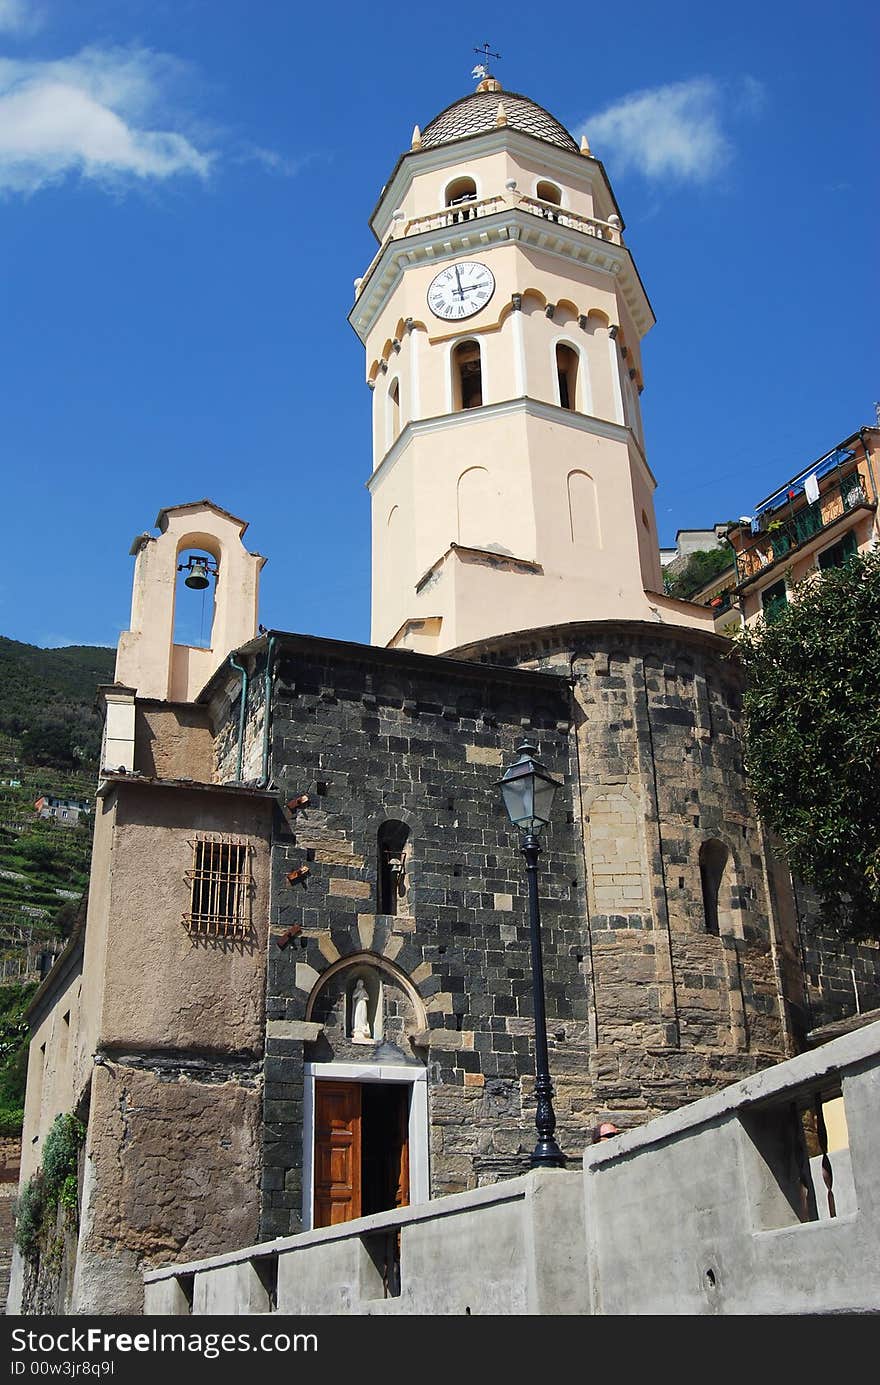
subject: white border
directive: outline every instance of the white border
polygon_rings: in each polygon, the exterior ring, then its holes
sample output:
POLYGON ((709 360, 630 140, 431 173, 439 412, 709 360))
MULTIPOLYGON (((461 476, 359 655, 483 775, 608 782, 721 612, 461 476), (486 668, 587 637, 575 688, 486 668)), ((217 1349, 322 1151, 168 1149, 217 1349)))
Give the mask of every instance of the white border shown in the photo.
POLYGON ((408 1131, 410 1186, 410 1206, 430 1201, 427 1083, 427 1069, 413 1065, 336 1062, 306 1062, 304 1066, 303 1177, 303 1230, 313 1230, 315 1081, 331 1080, 364 1082, 409 1082, 412 1086, 408 1131))

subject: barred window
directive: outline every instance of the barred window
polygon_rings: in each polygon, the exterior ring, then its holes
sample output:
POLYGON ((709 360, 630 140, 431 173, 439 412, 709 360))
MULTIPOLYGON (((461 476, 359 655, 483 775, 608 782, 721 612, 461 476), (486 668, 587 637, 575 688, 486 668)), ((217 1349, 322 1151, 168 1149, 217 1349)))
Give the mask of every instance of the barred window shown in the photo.
POLYGON ((192 866, 185 874, 191 890, 189 911, 183 915, 184 924, 192 935, 242 939, 248 935, 250 926, 248 906, 252 887, 249 843, 220 837, 199 835, 191 844, 193 849, 192 866))

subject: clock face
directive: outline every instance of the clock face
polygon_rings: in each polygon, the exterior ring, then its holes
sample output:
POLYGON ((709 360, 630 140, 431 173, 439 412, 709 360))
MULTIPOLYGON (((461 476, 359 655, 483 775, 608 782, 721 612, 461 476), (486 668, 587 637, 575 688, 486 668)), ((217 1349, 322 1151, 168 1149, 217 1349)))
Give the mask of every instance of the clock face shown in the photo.
POLYGON ((461 261, 440 271, 432 281, 427 294, 428 305, 436 317, 449 321, 455 321, 469 317, 480 311, 488 302, 494 293, 495 281, 491 270, 481 262, 461 261))

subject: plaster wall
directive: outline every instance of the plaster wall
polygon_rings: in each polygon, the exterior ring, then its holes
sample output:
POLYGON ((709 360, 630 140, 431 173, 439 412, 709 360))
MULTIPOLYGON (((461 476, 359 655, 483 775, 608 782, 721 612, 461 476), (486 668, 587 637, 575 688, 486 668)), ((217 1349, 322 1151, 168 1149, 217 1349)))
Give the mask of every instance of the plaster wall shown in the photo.
POLYGON ((46 1137, 56 1116, 75 1110, 81 1093, 74 1076, 74 1043, 80 1020, 81 973, 78 967, 73 970, 67 983, 59 993, 55 1004, 32 1034, 29 1047, 26 1096, 21 1150, 20 1183, 24 1184, 40 1164, 46 1137))
POLYGON ((268 877, 269 811, 263 803, 185 791, 133 786, 120 786, 114 845, 114 889, 104 964, 105 998, 97 1044, 103 1048, 186 1049, 233 1053, 260 1051, 263 1035, 265 946, 268 927, 268 877), (242 941, 192 937, 182 921, 191 899, 187 873, 193 864, 192 840, 197 833, 224 834, 249 844, 253 886, 249 901, 250 934, 242 941))
MULTIPOLYGON (((445 147, 446 165, 418 169, 418 156, 411 161, 412 178, 396 208, 404 211, 404 222, 416 217, 428 216, 446 207, 446 188, 460 177, 472 177, 476 184, 478 199, 505 195, 507 182, 515 178, 518 194, 536 198, 538 181, 551 181, 559 187, 563 194, 561 206, 589 218, 597 214, 594 209, 595 187, 603 181, 597 165, 594 161, 561 150, 547 155, 543 147, 538 154, 527 147, 532 141, 523 141, 520 148, 501 148, 472 154, 472 145, 465 143, 445 147)), ((504 101, 503 91, 498 93, 499 103, 504 101)))
MULTIPOLYGON (((538 248, 510 241, 475 247, 469 257, 487 264, 495 278, 495 292, 485 307, 464 322, 447 323, 431 314, 426 302, 429 286, 446 261, 438 259, 412 265, 390 294, 366 340, 367 376, 375 381, 378 361, 387 360, 386 388, 396 372, 402 371, 401 423, 412 417, 432 417, 448 411, 448 368, 445 364, 451 343, 477 335, 485 347, 484 402, 494 402, 527 392, 554 402, 556 398, 546 347, 551 336, 560 334, 559 325, 547 318, 548 328, 539 331, 546 304, 565 304, 575 323, 568 328, 576 341, 586 340, 585 329, 576 327, 577 316, 600 311, 608 325, 620 322, 621 302, 611 275, 598 268, 554 256, 538 248), (524 306, 541 309, 522 334, 527 390, 517 387, 516 355, 520 348, 514 345, 510 303, 513 294, 523 295, 524 306), (420 333, 418 357, 418 408, 413 408, 407 365, 408 340, 404 328, 406 318, 412 318, 420 333), (400 353, 391 350, 394 338, 400 340, 400 353)), ((373 463, 377 465, 389 444, 378 434, 373 463)), ((597 352, 593 372, 607 371, 606 363, 597 352)), ((560 322, 566 323, 566 310, 560 308, 560 322)))
POLYGON ((188 704, 158 703, 138 700, 135 707, 135 769, 145 775, 156 778, 187 778, 205 783, 213 780, 214 762, 214 743, 205 708, 188 704))
POLYGON ((98 1046, 98 1039, 102 1026, 105 986, 105 971, 110 913, 113 903, 113 879, 114 849, 117 800, 113 793, 108 796, 99 794, 96 803, 88 902, 83 955, 79 1021, 74 1040, 74 1085, 80 1090, 85 1089, 91 1079, 92 1057, 98 1046))
POLYGON ((652 499, 653 479, 626 432, 559 409, 539 412, 523 401, 498 411, 476 410, 447 417, 442 426, 408 434, 373 479, 373 640, 388 644, 406 621, 442 617, 435 653, 508 631, 589 618, 664 619, 670 623, 712 629, 711 611, 645 592, 662 588, 652 499), (454 544, 489 551, 483 560, 444 560, 454 544), (514 571, 509 564, 492 562, 492 553, 535 564, 535 572, 514 571))

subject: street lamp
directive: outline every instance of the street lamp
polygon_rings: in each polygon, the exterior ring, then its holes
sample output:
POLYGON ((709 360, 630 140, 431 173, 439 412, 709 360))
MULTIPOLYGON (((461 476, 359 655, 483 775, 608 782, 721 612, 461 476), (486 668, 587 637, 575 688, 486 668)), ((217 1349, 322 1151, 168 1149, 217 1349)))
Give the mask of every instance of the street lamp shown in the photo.
POLYGON ((532 1167, 564 1167, 565 1158, 554 1138, 556 1120, 553 1108, 547 1041, 543 968, 537 877, 537 863, 541 848, 538 832, 549 822, 556 790, 561 786, 536 759, 537 746, 525 738, 517 751, 519 758, 505 773, 499 784, 505 808, 511 821, 521 832, 521 849, 526 861, 528 888, 531 956, 535 1022, 536 1124, 538 1140, 530 1160, 532 1167))

